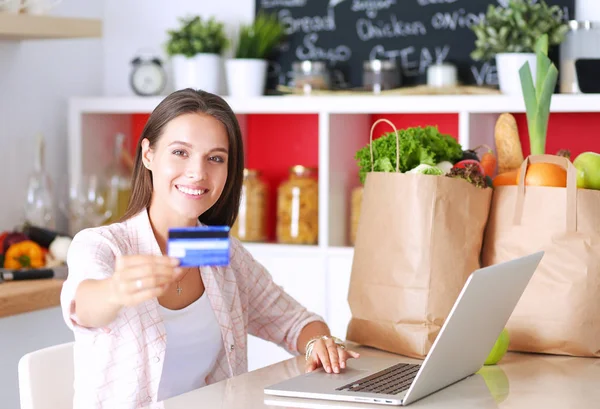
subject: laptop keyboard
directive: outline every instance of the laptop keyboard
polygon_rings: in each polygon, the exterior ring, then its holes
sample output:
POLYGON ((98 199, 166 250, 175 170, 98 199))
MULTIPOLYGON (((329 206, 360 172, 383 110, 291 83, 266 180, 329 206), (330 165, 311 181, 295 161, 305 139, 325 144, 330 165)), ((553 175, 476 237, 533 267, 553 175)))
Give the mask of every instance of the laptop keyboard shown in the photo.
POLYGON ((408 389, 420 368, 419 364, 412 364, 400 363, 373 374, 369 376, 340 387, 335 390, 341 391, 360 392, 364 392, 386 394, 397 394, 408 389))

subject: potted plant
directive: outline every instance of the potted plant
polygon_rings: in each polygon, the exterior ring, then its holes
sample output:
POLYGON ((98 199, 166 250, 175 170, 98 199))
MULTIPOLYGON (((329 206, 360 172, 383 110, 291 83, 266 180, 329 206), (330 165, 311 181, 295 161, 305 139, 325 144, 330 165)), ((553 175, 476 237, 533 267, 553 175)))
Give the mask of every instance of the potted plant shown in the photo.
POLYGON ((241 26, 233 58, 226 62, 226 72, 229 95, 236 97, 247 97, 263 95, 265 90, 267 70, 267 58, 284 37, 284 28, 275 15, 259 12, 253 23, 241 26))
POLYGON ((216 21, 214 17, 204 20, 199 15, 179 19, 180 25, 179 29, 167 31, 169 38, 166 45, 166 52, 171 57, 173 66, 174 85, 176 89, 180 89, 190 87, 218 94, 221 82, 222 62, 221 53, 230 44, 226 35, 223 23, 216 21))
POLYGON ((497 68, 500 90, 505 94, 522 95, 521 86, 519 78, 519 70, 525 62, 529 63, 535 78, 536 66, 536 55, 534 49, 537 40, 544 34, 548 35, 549 45, 557 45, 561 43, 568 30, 568 26, 564 20, 563 11, 559 6, 548 6, 544 0, 508 0, 506 7, 489 5, 486 18, 476 25, 471 27, 476 36, 475 49, 471 54, 471 58, 477 61, 488 61, 495 57, 497 68))

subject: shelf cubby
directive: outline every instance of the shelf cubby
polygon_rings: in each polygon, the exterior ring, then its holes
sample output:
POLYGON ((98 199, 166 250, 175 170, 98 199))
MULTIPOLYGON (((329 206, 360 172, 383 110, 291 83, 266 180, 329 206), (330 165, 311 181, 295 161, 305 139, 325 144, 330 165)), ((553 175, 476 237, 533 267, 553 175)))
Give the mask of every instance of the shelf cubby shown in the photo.
MULTIPOLYGON (((267 221, 268 243, 275 243, 277 187, 289 177, 289 170, 292 166, 301 165, 318 169, 319 165, 318 147, 319 143, 319 121, 318 114, 237 114, 244 141, 245 167, 260 171, 262 180, 266 183, 268 195, 267 206, 267 221)), ((88 113, 81 116, 82 137, 77 143, 81 143, 81 150, 85 158, 78 167, 84 173, 100 172, 108 166, 112 157, 114 137, 119 131, 125 134, 130 154, 134 157, 138 141, 150 114, 146 112, 130 113, 88 113)))

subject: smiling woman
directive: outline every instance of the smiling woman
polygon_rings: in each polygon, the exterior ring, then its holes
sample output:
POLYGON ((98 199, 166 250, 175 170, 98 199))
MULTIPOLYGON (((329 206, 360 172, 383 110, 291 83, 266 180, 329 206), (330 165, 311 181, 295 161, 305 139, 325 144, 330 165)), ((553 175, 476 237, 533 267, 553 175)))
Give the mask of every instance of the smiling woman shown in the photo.
POLYGON ((132 183, 132 194, 126 214, 118 223, 82 230, 73 238, 67 258, 69 275, 62 289, 61 302, 65 321, 75 334, 75 389, 74 408, 138 408, 247 371, 247 339, 250 334, 278 344, 293 354, 304 354, 310 344, 306 368, 311 371, 322 365, 327 372, 339 372, 348 358, 358 356, 332 340, 329 329, 322 318, 306 309, 274 283, 270 275, 235 238, 231 238, 230 263, 226 267, 179 268, 179 260, 165 256, 169 228, 203 225, 232 226, 236 219, 239 206, 244 167, 242 137, 235 114, 221 97, 205 92, 185 89, 169 95, 155 109, 146 123, 137 146, 132 183))
POLYGON ((181 210, 176 199, 172 203, 167 198, 173 197, 171 190, 177 188, 176 180, 183 188, 193 189, 202 188, 208 190, 204 195, 204 210, 197 213, 201 222, 207 224, 232 225, 237 215, 243 178, 244 163, 241 132, 234 113, 220 97, 205 93, 205 98, 199 99, 195 90, 184 90, 173 93, 171 98, 166 98, 151 116, 143 130, 138 144, 133 175, 133 189, 130 205, 123 219, 128 219, 150 205, 153 189, 158 193, 153 197, 160 197, 156 207, 165 211, 172 205, 181 210), (201 178, 208 178, 209 174, 219 178, 201 181, 201 178), (199 185, 213 183, 212 190, 207 186, 199 185))
POLYGON ((143 139, 141 145, 142 160, 146 168, 152 172, 154 191, 150 216, 161 214, 170 214, 169 220, 165 220, 169 226, 176 225, 195 225, 198 216, 203 214, 214 205, 221 196, 228 176, 228 149, 229 143, 225 126, 211 115, 190 113, 174 118, 165 128, 158 142, 152 148, 148 139, 143 139))

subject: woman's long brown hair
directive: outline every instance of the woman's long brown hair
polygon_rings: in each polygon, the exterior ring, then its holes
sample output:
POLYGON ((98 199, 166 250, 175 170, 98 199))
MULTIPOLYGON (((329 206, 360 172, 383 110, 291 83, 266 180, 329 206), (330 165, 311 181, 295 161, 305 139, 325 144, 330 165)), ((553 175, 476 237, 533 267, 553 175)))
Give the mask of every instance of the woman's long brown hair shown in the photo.
POLYGON ((207 225, 227 225, 231 227, 237 217, 243 180, 244 158, 242 136, 238 121, 234 113, 229 106, 221 97, 204 91, 188 88, 174 92, 168 96, 154 109, 145 126, 137 144, 132 180, 132 193, 127 209, 121 221, 127 220, 143 210, 148 208, 151 202, 153 191, 153 184, 151 171, 146 168, 142 161, 142 141, 148 138, 150 148, 154 148, 162 134, 166 125, 172 120, 181 115, 191 113, 200 113, 212 116, 223 124, 227 131, 229 143, 228 175, 222 194, 215 204, 199 217, 199 221, 207 225))

